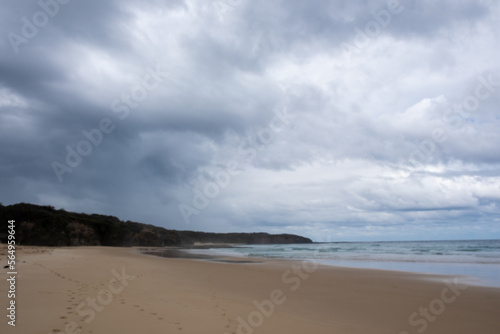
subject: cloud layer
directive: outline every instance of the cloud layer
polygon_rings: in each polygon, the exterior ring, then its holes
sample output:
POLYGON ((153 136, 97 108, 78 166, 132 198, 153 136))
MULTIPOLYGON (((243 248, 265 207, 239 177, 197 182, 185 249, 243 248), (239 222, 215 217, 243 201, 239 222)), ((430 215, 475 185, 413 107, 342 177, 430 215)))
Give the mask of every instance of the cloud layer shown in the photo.
POLYGON ((299 233, 317 241, 482 238, 500 238, 500 70, 499 55, 500 5, 494 1, 320 1, 151 1, 145 4, 129 1, 42 0, 9 2, 0 9, 0 186, 0 200, 4 205, 23 201, 85 212, 97 212, 172 228, 211 231, 258 231, 299 233))

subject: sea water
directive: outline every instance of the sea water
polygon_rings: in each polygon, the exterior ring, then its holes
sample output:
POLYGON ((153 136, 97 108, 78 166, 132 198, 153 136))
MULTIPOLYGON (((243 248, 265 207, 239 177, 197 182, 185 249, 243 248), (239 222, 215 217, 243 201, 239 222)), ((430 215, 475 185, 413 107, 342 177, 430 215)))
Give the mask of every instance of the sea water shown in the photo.
POLYGON ((272 245, 249 245, 232 248, 211 249, 209 252, 230 256, 304 260, 314 260, 322 264, 349 267, 379 269, 462 276, 467 276, 476 284, 500 287, 500 240, 462 240, 460 241, 416 241, 394 242, 339 242, 304 244, 272 245))

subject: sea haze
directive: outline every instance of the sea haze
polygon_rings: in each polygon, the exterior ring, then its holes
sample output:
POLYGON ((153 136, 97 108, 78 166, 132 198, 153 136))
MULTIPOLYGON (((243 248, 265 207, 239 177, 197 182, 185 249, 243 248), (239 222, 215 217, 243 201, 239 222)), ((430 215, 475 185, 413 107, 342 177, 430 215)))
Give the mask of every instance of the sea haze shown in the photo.
POLYGON ((291 259, 298 260, 315 260, 322 264, 351 267, 404 271, 463 276, 470 276, 464 282, 475 284, 500 287, 500 240, 460 240, 458 241, 415 241, 393 242, 340 242, 305 244, 275 245, 248 245, 231 248, 204 250, 195 250, 198 252, 222 254, 232 256, 291 259))

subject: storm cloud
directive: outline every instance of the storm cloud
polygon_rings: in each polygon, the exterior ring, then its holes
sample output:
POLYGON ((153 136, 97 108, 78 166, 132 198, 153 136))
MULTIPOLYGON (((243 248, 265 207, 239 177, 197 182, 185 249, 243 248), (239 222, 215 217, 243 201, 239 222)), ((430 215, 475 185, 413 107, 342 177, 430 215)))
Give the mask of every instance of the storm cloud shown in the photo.
POLYGON ((170 228, 221 232, 252 231, 301 234, 317 241, 483 238, 500 238, 500 92, 499 31, 500 4, 495 1, 411 1, 339 1, 157 0, 149 2, 100 0, 4 1, 0 12, 0 200, 4 205, 22 202, 49 205, 74 211, 115 215, 124 220, 134 220, 170 228))

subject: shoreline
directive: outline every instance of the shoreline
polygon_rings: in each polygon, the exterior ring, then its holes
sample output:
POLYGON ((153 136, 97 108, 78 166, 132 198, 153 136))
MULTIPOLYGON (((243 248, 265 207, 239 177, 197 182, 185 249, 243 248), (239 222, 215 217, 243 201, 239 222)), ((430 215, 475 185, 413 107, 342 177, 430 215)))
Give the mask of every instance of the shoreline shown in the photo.
MULTIPOLYGON (((107 332, 190 333, 308 333, 416 333, 425 326, 426 333, 484 333, 493 332, 500 327, 500 320, 497 316, 500 306, 500 289, 463 285, 452 280, 446 283, 424 280, 423 276, 410 273, 324 266, 305 261, 265 260, 253 263, 224 262, 153 256, 140 253, 154 248, 77 247, 73 248, 20 247, 18 251, 19 264, 18 319, 16 329, 8 328, 4 322, 0 326, 2 333, 26 332, 55 333, 69 333, 68 328, 91 334, 107 332)), ((5 291, 1 284, 1 301, 5 291)), ((2 252, 1 261, 6 259, 2 252)))
POLYGON ((418 275, 423 277, 428 276, 433 277, 433 280, 441 281, 448 278, 457 278, 465 284, 500 289, 500 281, 495 280, 491 277, 478 275, 473 272, 467 274, 452 272, 449 270, 441 270, 441 273, 435 268, 442 269, 448 267, 453 267, 461 269, 476 266, 480 269, 483 269, 489 265, 481 264, 432 263, 420 262, 404 262, 394 261, 390 262, 378 261, 348 261, 344 260, 330 261, 322 259, 317 260, 311 259, 270 258, 260 257, 238 256, 233 256, 211 249, 214 248, 235 248, 231 246, 220 247, 220 245, 204 247, 193 246, 191 247, 173 247, 150 249, 142 253, 152 255, 173 258, 179 258, 220 262, 245 263, 259 263, 273 261, 315 261, 319 264, 324 266, 338 268, 364 269, 369 270, 379 270, 391 272, 398 272, 418 275), (192 250, 202 250, 202 252, 189 252, 192 250), (209 252, 204 254, 204 250, 209 252))
POLYGON ((296 260, 309 259, 315 259, 322 264, 330 266, 396 271, 402 271, 416 273, 463 277, 471 284, 500 288, 500 252, 495 250, 500 250, 500 240, 460 241, 448 241, 437 244, 433 242, 362 242, 342 243, 344 247, 335 242, 312 245, 270 245, 263 247, 256 247, 252 245, 235 247, 228 249, 201 250, 196 252, 204 254, 216 254, 243 257, 250 255, 261 258, 279 258, 296 260), (410 251, 401 248, 409 247, 410 251))

